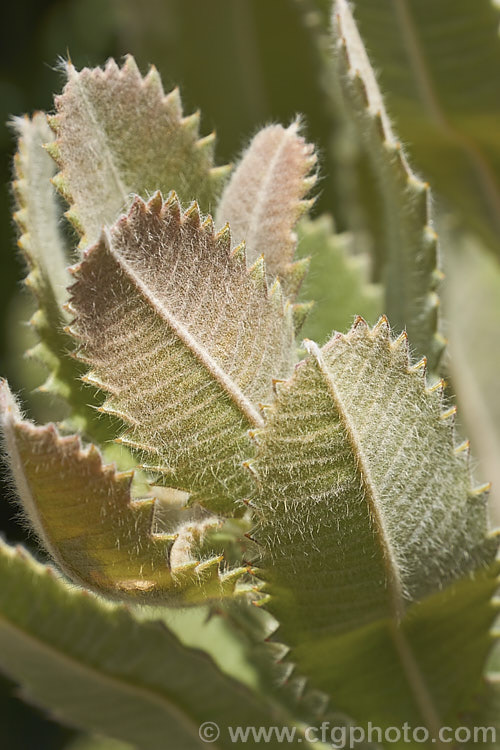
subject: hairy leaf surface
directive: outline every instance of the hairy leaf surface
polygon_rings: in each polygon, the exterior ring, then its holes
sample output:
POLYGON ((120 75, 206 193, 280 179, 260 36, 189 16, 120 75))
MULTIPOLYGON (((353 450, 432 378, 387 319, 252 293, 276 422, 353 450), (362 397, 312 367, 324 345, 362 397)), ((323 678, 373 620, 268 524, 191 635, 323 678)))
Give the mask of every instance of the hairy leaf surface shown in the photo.
POLYGON ((313 148, 299 133, 299 124, 297 120, 286 129, 279 125, 271 125, 260 131, 253 139, 232 176, 222 195, 215 218, 216 227, 229 222, 234 240, 246 243, 248 262, 253 263, 263 254, 270 282, 277 276, 281 279, 286 290, 293 295, 300 284, 307 269, 306 263, 293 263, 297 240, 293 228, 299 217, 311 204, 303 198, 315 182, 315 176, 308 176, 316 160, 313 148))
POLYGON ((384 209, 387 254, 385 272, 385 311, 396 330, 407 330, 416 354, 428 358, 430 368, 434 371, 443 348, 443 341, 437 330, 438 299, 435 290, 440 277, 437 267, 437 236, 431 224, 429 187, 413 173, 392 128, 375 76, 346 0, 335 0, 333 26, 335 64, 347 107, 360 132, 378 178, 384 209))
POLYGON ((106 429, 102 419, 97 421, 95 412, 87 406, 94 396, 91 389, 83 390, 79 378, 82 372, 82 366, 68 356, 73 346, 72 339, 63 329, 68 319, 63 307, 67 299, 67 288, 72 281, 67 269, 66 247, 59 226, 60 214, 55 192, 49 182, 55 172, 55 164, 42 146, 53 141, 53 135, 43 113, 37 113, 31 118, 18 118, 13 122, 19 139, 19 149, 15 159, 15 178, 13 186, 18 206, 14 216, 20 231, 19 245, 30 271, 25 282, 35 295, 38 307, 31 321, 39 338, 39 343, 28 353, 41 361, 49 370, 49 377, 40 389, 63 398, 71 410, 71 425, 97 438, 103 437, 106 429))
POLYGON ((139 622, 127 608, 112 604, 69 586, 55 576, 53 570, 37 563, 26 553, 12 548, 0 541, 0 571, 3 584, 0 593, 0 669, 23 686, 23 694, 30 701, 47 709, 64 723, 130 743, 141 750, 165 750, 166 737, 170 746, 183 750, 206 747, 198 735, 199 724, 217 718, 221 726, 221 737, 212 747, 234 747, 226 728, 228 724, 236 726, 282 724, 291 719, 273 706, 266 706, 242 685, 223 674, 206 655, 182 645, 167 629, 163 623, 139 622))
POLYGON ((357 0, 354 4, 355 16, 375 67, 391 113, 417 165, 432 181, 433 188, 441 193, 457 209, 459 214, 496 252, 500 254, 500 149, 497 136, 500 113, 500 41, 498 35, 499 13, 492 0, 477 0, 473 3, 463 0, 393 0, 383 3, 375 3, 370 0, 357 0))
MULTIPOLYGON (((413 620, 430 608, 439 612, 437 593, 493 561, 498 542, 486 536, 485 490, 471 490, 467 451, 453 446, 452 411, 443 415, 440 388, 426 389, 423 364, 410 367, 406 335, 392 342, 385 318, 371 331, 361 319, 346 336, 338 334, 321 350, 309 341, 310 358, 299 364, 292 379, 278 386, 278 397, 264 429, 257 432, 258 453, 252 465, 261 487, 254 500, 259 521, 254 536, 265 548, 262 576, 271 599, 268 606, 280 624, 279 639, 292 648, 290 658, 315 687, 328 691, 335 705, 357 718, 387 721, 376 695, 370 705, 368 688, 365 704, 356 705, 357 691, 339 690, 339 681, 372 679, 383 693, 392 684, 385 674, 384 643, 388 638, 399 670, 398 681, 412 698, 412 707, 434 731, 439 711, 427 686, 428 678, 439 679, 419 662, 425 655, 430 669, 446 639, 439 630, 427 655, 416 643, 407 643, 413 620)), ((485 653, 471 646, 471 664, 478 681, 485 653)), ((477 617, 491 618, 488 601, 496 581, 489 577, 485 585, 489 592, 477 617)), ((464 682, 459 681, 460 688, 449 694, 449 710, 464 682)), ((469 624, 484 633, 484 620, 469 624)), ((467 595, 482 597, 480 584, 467 595)), ((447 609, 442 632, 451 627, 447 609)), ((469 607, 458 594, 457 607, 469 607)), ((388 701, 387 710, 396 706, 388 701)))
POLYGON ((56 98, 57 115, 50 120, 58 138, 50 151, 62 169, 54 182, 71 205, 68 216, 83 236, 83 242, 90 244, 97 241, 103 225, 112 224, 129 206, 134 193, 146 198, 158 189, 166 193, 175 189, 185 203, 196 199, 205 211, 213 208, 227 171, 213 166, 214 135, 199 139, 199 112, 184 118, 178 89, 165 96, 159 74, 153 67, 143 79, 131 55, 121 69, 111 59, 104 68, 76 70, 71 64, 66 65, 68 80, 62 95, 56 98))
POLYGON ((246 430, 263 425, 259 404, 272 398, 272 378, 288 376, 295 358, 291 304, 284 302, 278 280, 268 289, 262 259, 247 270, 243 245, 231 252, 228 228, 215 235, 210 217, 202 224, 196 204, 182 216, 175 194, 164 204, 159 193, 147 204, 137 198, 129 213, 86 254, 82 262, 74 271, 78 279, 72 290, 71 306, 77 318, 71 330, 81 343, 80 356, 93 367, 86 379, 111 394, 102 409, 123 418, 130 426, 120 440, 142 452, 145 464, 163 473, 169 486, 186 491, 213 511, 229 511, 249 492, 249 480, 241 465, 250 451, 246 430))
POLYGON ((77 435, 61 437, 53 425, 39 427, 23 419, 5 381, 0 384, 0 421, 13 478, 23 509, 40 540, 70 579, 90 589, 111 597, 143 601, 167 600, 173 604, 187 604, 213 597, 218 598, 233 592, 235 582, 245 570, 241 568, 228 573, 220 572, 221 558, 213 554, 201 560, 194 557, 208 530, 218 524, 217 518, 186 518, 185 525, 180 520, 168 533, 155 533, 154 520, 156 501, 152 498, 138 500, 131 497, 132 472, 117 473, 113 465, 104 465, 100 452, 92 445, 84 450, 77 435))

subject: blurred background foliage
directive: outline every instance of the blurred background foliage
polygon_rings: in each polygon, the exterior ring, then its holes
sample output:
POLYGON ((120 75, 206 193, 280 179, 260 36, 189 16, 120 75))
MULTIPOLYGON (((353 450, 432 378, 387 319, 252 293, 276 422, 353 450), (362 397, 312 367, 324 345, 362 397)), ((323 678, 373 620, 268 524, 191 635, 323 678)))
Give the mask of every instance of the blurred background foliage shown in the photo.
MULTIPOLYGON (((202 111, 202 134, 217 129, 217 162, 233 161, 259 127, 273 120, 288 124, 297 113, 304 113, 306 136, 317 145, 321 159, 319 193, 314 213, 332 215, 337 231, 351 230, 360 264, 367 249, 374 259, 365 276, 377 282, 383 252, 380 203, 374 180, 361 147, 336 98, 336 87, 325 61, 330 43, 327 34, 330 0, 105 0, 21 0, 3 5, 0 53, 0 145, 3 188, 0 192, 0 371, 25 398, 35 417, 46 418, 45 404, 29 391, 41 381, 31 361, 20 371, 18 363, 30 336, 22 321, 29 317, 30 302, 21 290, 22 266, 16 252, 9 186, 14 145, 7 123, 9 116, 53 108, 52 94, 62 89, 61 59, 69 56, 77 68, 102 64, 108 58, 132 53, 144 73, 151 62, 160 69, 166 91, 179 85, 186 114, 198 108, 202 111)), ((417 168, 436 190, 435 201, 447 276, 443 289, 445 331, 450 341, 451 357, 446 361, 452 392, 457 392, 467 432, 471 434, 488 473, 497 474, 500 488, 500 399, 498 382, 500 313, 499 222, 494 205, 477 198, 481 190, 464 153, 464 140, 485 155, 495 181, 499 171, 500 45, 497 32, 498 16, 489 0, 410 0, 400 5, 412 10, 414 24, 388 9, 399 4, 356 0, 357 15, 387 98, 389 110, 417 168), (412 28, 422 31, 416 48, 412 28), (445 112, 445 128, 438 115, 445 112)), ((58 750, 73 739, 72 733, 16 699, 11 684, 0 682, 0 719, 5 750, 58 750)), ((31 542, 15 517, 15 508, 4 499, 10 492, 4 484, 0 501, 0 527, 10 541, 31 542)), ((377 308, 375 286, 360 291, 353 280, 350 295, 367 309, 377 308)), ((326 217, 308 233, 311 244, 330 228, 326 217)), ((336 249, 332 249, 330 272, 335 275, 336 249)), ((339 244, 354 243, 344 235, 339 244)), ((347 294, 333 285, 333 294, 347 294)))

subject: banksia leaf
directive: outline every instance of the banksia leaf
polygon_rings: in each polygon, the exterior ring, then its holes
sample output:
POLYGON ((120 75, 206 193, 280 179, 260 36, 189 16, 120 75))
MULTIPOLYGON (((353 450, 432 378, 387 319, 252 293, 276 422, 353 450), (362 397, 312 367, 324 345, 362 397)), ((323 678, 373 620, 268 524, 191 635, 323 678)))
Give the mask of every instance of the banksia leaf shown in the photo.
POLYGON ((301 336, 324 342, 331 336, 332 331, 344 331, 349 328, 357 314, 374 323, 382 313, 383 306, 381 285, 369 282, 369 260, 368 255, 354 252, 354 237, 348 233, 336 234, 330 217, 325 215, 313 220, 305 218, 300 221, 297 228, 299 240, 299 255, 311 258, 310 267, 298 300, 314 300, 314 305, 306 320, 304 327, 300 332, 301 336))
POLYGON ((399 625, 385 619, 329 639, 321 640, 324 649, 294 649, 289 655, 306 674, 315 675, 314 683, 329 695, 334 707, 340 707, 354 717, 356 724, 367 727, 368 722, 386 729, 391 726, 421 726, 428 730, 428 741, 418 743, 427 749, 439 746, 439 730, 443 727, 465 727, 488 726, 489 722, 475 717, 472 710, 479 702, 484 703, 484 671, 488 656, 494 644, 494 635, 490 632, 498 612, 491 600, 498 586, 498 564, 477 572, 473 578, 464 578, 447 588, 409 607, 407 614, 399 625), (330 658, 326 661, 324 655, 326 648, 330 658))
POLYGON ((56 329, 63 315, 61 311, 66 299, 66 289, 71 280, 67 271, 68 264, 64 240, 59 228, 60 218, 55 191, 50 185, 50 181, 56 170, 54 163, 43 147, 45 143, 53 141, 53 136, 44 113, 38 112, 31 119, 27 116, 14 119, 13 124, 15 132, 19 139, 19 148, 14 160, 15 174, 13 188, 17 203, 17 209, 14 216, 20 231, 19 245, 28 266, 30 273, 26 282, 47 308, 46 314, 56 329), (54 310, 58 310, 60 314, 54 314, 54 310))
MULTIPOLYGON (((199 750, 203 745, 198 733, 200 723, 217 719, 222 729, 231 724, 263 726, 290 721, 289 716, 263 704, 262 700, 240 683, 224 674, 206 655, 185 646, 160 622, 140 621, 129 608, 107 602, 67 584, 56 576, 53 569, 40 565, 21 549, 14 549, 0 541, 0 645, 2 670, 11 678, 22 685, 23 695, 31 702, 46 709, 62 722, 81 729, 102 734, 131 744, 141 750, 165 750, 165 745, 186 750, 199 750)), ((222 731, 217 747, 234 747, 228 732, 222 731)), ((279 748, 278 743, 271 742, 270 747, 279 748)))
POLYGON ((202 223, 196 203, 183 216, 174 193, 165 204, 158 192, 147 205, 138 197, 130 210, 95 246, 89 249, 80 265, 73 270, 77 280, 72 289, 71 308, 76 317, 71 330, 81 346, 78 356, 93 367, 86 379, 110 394, 102 410, 121 417, 129 426, 120 441, 140 451, 145 466, 165 476, 165 484, 188 492, 210 510, 229 512, 248 492, 250 479, 241 466, 251 447, 245 430, 263 425, 260 407, 272 398, 272 377, 286 377, 291 371, 294 355, 292 307, 284 301, 278 280, 268 289, 262 260, 247 270, 243 246, 231 251, 228 228, 216 234, 210 217, 202 223))
MULTIPOLYGON (((496 539, 487 537, 485 491, 471 489, 467 451, 455 448, 451 415, 442 408, 440 387, 426 388, 424 368, 410 365, 405 334, 392 342, 387 322, 383 317, 372 330, 360 319, 346 336, 338 334, 322 349, 308 341, 309 358, 298 365, 292 378, 279 388, 275 405, 268 411, 253 464, 259 488, 252 500, 259 523, 252 535, 265 548, 261 574, 270 600, 267 606, 280 624, 278 637, 291 648, 290 659, 314 687, 331 694, 334 706, 361 720, 386 721, 375 695, 371 705, 368 690, 362 701, 357 690, 339 689, 339 683, 371 676, 385 697, 385 656, 381 643, 388 642, 387 659, 399 661, 398 684, 403 684, 414 711, 435 731, 435 713, 423 705, 434 701, 419 684, 439 680, 439 674, 426 674, 446 642, 445 631, 456 628, 457 617, 450 620, 445 591, 458 582, 449 599, 463 612, 470 606, 461 596, 478 597, 477 612, 469 618, 467 636, 473 642, 472 630, 484 633, 494 614, 489 602, 496 583, 492 565, 498 545, 496 539), (426 654, 415 624, 429 608, 431 620, 441 610, 447 617, 434 624, 423 666, 412 662, 426 654), (463 580, 476 575, 477 586, 463 580), (374 653, 360 644, 371 642, 374 653)), ((446 718, 467 690, 461 678, 447 697, 439 696, 446 718)), ((478 682, 487 649, 471 649, 470 668, 478 682)), ((383 700, 389 712, 406 702, 383 700)))
POLYGON ((429 186, 418 178, 411 169, 390 122, 374 73, 346 0, 335 0, 333 26, 335 64, 348 111, 358 127, 377 177, 384 208, 385 229, 387 253, 385 271, 385 311, 395 329, 407 331, 416 355, 427 357, 430 371, 435 371, 445 343, 438 332, 438 300, 436 289, 441 275, 437 268, 437 236, 432 226, 429 186))
POLYGON ((500 267, 495 257, 470 236, 454 232, 444 247, 450 251, 447 260, 447 279, 445 299, 450 354, 447 363, 460 409, 461 418, 474 449, 474 458, 479 460, 478 470, 493 484, 489 499, 491 516, 495 523, 500 523, 500 392, 498 386, 498 373, 500 369, 500 347, 495 344, 500 328, 500 267))
POLYGON ((59 227, 60 216, 55 193, 49 182, 55 171, 54 163, 42 146, 54 138, 43 113, 37 113, 31 118, 17 118, 13 123, 19 139, 19 149, 15 159, 15 179, 13 185, 17 206, 14 216, 20 231, 19 245, 29 270, 25 283, 32 291, 36 299, 38 308, 32 318, 31 322, 39 338, 39 343, 28 353, 42 362, 49 371, 48 379, 39 389, 63 398, 72 410, 71 424, 96 437, 102 437, 105 433, 105 425, 87 405, 92 398, 91 388, 84 393, 78 378, 82 371, 81 365, 67 356, 73 345, 71 338, 63 329, 68 320, 63 308, 67 298, 67 287, 72 281, 67 269, 66 247, 59 227))
POLYGON ((134 193, 146 197, 159 189, 166 194, 174 188, 185 202, 197 199, 205 211, 212 208, 219 193, 227 170, 213 167, 214 135, 199 139, 199 115, 184 117, 178 89, 165 96, 159 74, 153 67, 143 79, 133 58, 129 56, 121 69, 111 59, 104 68, 76 70, 71 64, 66 65, 68 80, 62 95, 56 98, 57 115, 50 120, 58 139, 50 150, 61 169, 55 180, 57 187, 70 204, 69 218, 83 236, 82 242, 89 244, 98 240, 102 225, 113 223, 129 206, 134 193))
POLYGON ((430 179, 434 190, 440 193, 468 228, 480 234, 484 241, 500 256, 500 147, 496 136, 500 114, 500 46, 498 38, 499 10, 491 0, 445 0, 437 3, 432 0, 413 0, 390 3, 374 3, 370 0, 355 0, 355 15, 375 67, 391 114, 397 121, 398 130, 409 147, 414 162, 430 179))
POLYGON ((111 597, 142 601, 168 600, 171 604, 185 604, 233 593, 235 581, 244 570, 221 573, 220 558, 213 555, 202 560, 195 559, 189 552, 202 547, 200 539, 218 519, 194 521, 185 528, 173 528, 170 534, 154 534, 155 502, 152 498, 141 500, 131 498, 132 473, 117 473, 113 466, 104 466, 100 452, 92 445, 84 450, 77 436, 61 437, 53 425, 39 427, 23 420, 5 381, 0 384, 0 423, 15 485, 24 511, 41 542, 70 579, 87 588, 111 597))
POLYGON ((309 175, 316 162, 313 146, 306 143, 300 132, 300 125, 296 120, 286 129, 279 125, 271 125, 260 131, 253 139, 232 176, 222 195, 215 218, 216 227, 229 222, 233 238, 238 242, 245 241, 248 261, 253 263, 260 255, 264 255, 269 279, 280 278, 286 291, 294 296, 307 269, 303 263, 296 266, 293 262, 297 241, 294 227, 298 219, 310 206, 310 201, 303 200, 315 181, 315 175, 309 175))

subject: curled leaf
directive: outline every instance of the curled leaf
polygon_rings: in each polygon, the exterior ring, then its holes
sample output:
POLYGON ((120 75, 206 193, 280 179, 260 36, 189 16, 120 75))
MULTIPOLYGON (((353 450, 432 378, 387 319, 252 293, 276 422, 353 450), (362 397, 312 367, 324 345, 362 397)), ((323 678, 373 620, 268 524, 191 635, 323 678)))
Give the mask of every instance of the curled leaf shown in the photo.
POLYGON ((166 203, 158 193, 146 204, 138 197, 129 212, 86 255, 73 272, 77 280, 72 289, 71 307, 76 319, 70 330, 80 343, 79 357, 93 367, 86 379, 109 394, 102 410, 122 418, 129 426, 120 441, 141 452, 143 464, 162 475, 166 484, 186 492, 211 510, 229 512, 249 491, 249 480, 241 465, 251 448, 246 431, 263 423, 259 405, 272 399, 272 376, 283 377, 290 373, 295 357, 291 306, 283 300, 279 281, 268 289, 264 265, 259 261, 247 270, 243 246, 231 251, 229 230, 225 229, 216 234, 210 217, 202 223, 196 204, 182 215, 176 195, 172 194, 166 203))
MULTIPOLYGON (((219 555, 196 560, 190 552, 190 541, 182 527, 169 533, 155 534, 154 527, 155 500, 151 498, 140 500, 131 498, 132 472, 117 473, 113 465, 104 465, 99 451, 92 445, 84 449, 78 436, 61 437, 53 425, 38 427, 23 419, 5 381, 0 384, 0 422, 13 479, 23 509, 32 527, 47 550, 69 578, 79 584, 112 598, 125 598, 141 601, 166 600, 173 604, 188 604, 233 592, 235 582, 244 569, 224 573, 219 555), (179 544, 179 538, 184 538, 183 555, 175 554, 172 559, 172 549, 179 544)), ((190 529, 197 529, 198 549, 202 549, 201 541, 209 525, 217 525, 217 518, 197 523, 191 520, 190 529)))

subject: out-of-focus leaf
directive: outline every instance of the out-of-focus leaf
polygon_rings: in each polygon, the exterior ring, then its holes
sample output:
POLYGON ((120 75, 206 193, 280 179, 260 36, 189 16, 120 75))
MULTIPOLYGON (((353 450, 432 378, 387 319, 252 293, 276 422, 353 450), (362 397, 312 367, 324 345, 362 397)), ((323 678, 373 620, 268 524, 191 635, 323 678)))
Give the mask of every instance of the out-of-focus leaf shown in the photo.
MULTIPOLYGON (((205 745, 199 737, 199 726, 204 722, 218 720, 221 732, 216 747, 234 747, 226 726, 284 724, 294 720, 275 705, 266 705, 243 685, 223 674, 207 656, 197 650, 185 647, 167 629, 163 623, 139 621, 126 607, 111 604, 86 592, 69 586, 55 575, 53 570, 37 563, 22 549, 14 549, 0 541, 0 669, 21 685, 24 697, 49 711, 63 723, 129 743, 140 750, 165 750, 166 744, 178 750, 201 750, 205 745)), ((280 748, 279 742, 272 742, 269 747, 280 748)))
POLYGON ((494 258, 471 236, 461 237, 459 233, 453 233, 447 243, 445 300, 450 352, 448 362, 452 380, 452 387, 456 392, 467 435, 471 438, 473 454, 478 461, 483 479, 492 483, 490 502, 491 516, 496 523, 500 524, 500 388, 499 384, 500 358, 499 332, 500 328, 500 269, 494 258))
POLYGON ((355 253, 354 238, 350 233, 336 234, 330 217, 324 215, 315 220, 302 219, 298 226, 299 245, 298 250, 299 256, 311 258, 309 270, 300 292, 299 300, 312 300, 314 304, 307 316, 304 326, 300 331, 301 337, 306 337, 324 343, 331 335, 334 330, 344 332, 350 327, 356 315, 360 315, 373 325, 382 313, 382 290, 380 285, 369 282, 369 259, 365 253, 355 253))
POLYGON ((479 233, 485 242, 500 255, 500 145, 498 134, 500 115, 500 66, 499 11, 490 0, 389 0, 377 3, 372 0, 354 0, 354 13, 384 94, 390 115, 394 117, 399 131, 416 165, 432 182, 432 186, 443 195, 469 227, 479 233))
POLYGON ((392 128, 374 72, 346 0, 335 0, 333 17, 334 61, 348 112, 360 133, 376 174, 383 207, 386 254, 383 276, 385 284, 385 311, 396 331, 406 329, 417 357, 426 357, 431 371, 435 371, 445 343, 438 331, 438 299, 435 291, 441 275, 437 268, 437 235, 432 227, 429 186, 418 178, 411 169, 392 128))
POLYGON ((133 746, 127 743, 123 743, 113 739, 95 736, 96 737, 81 737, 65 746, 64 750, 134 750, 133 746))

